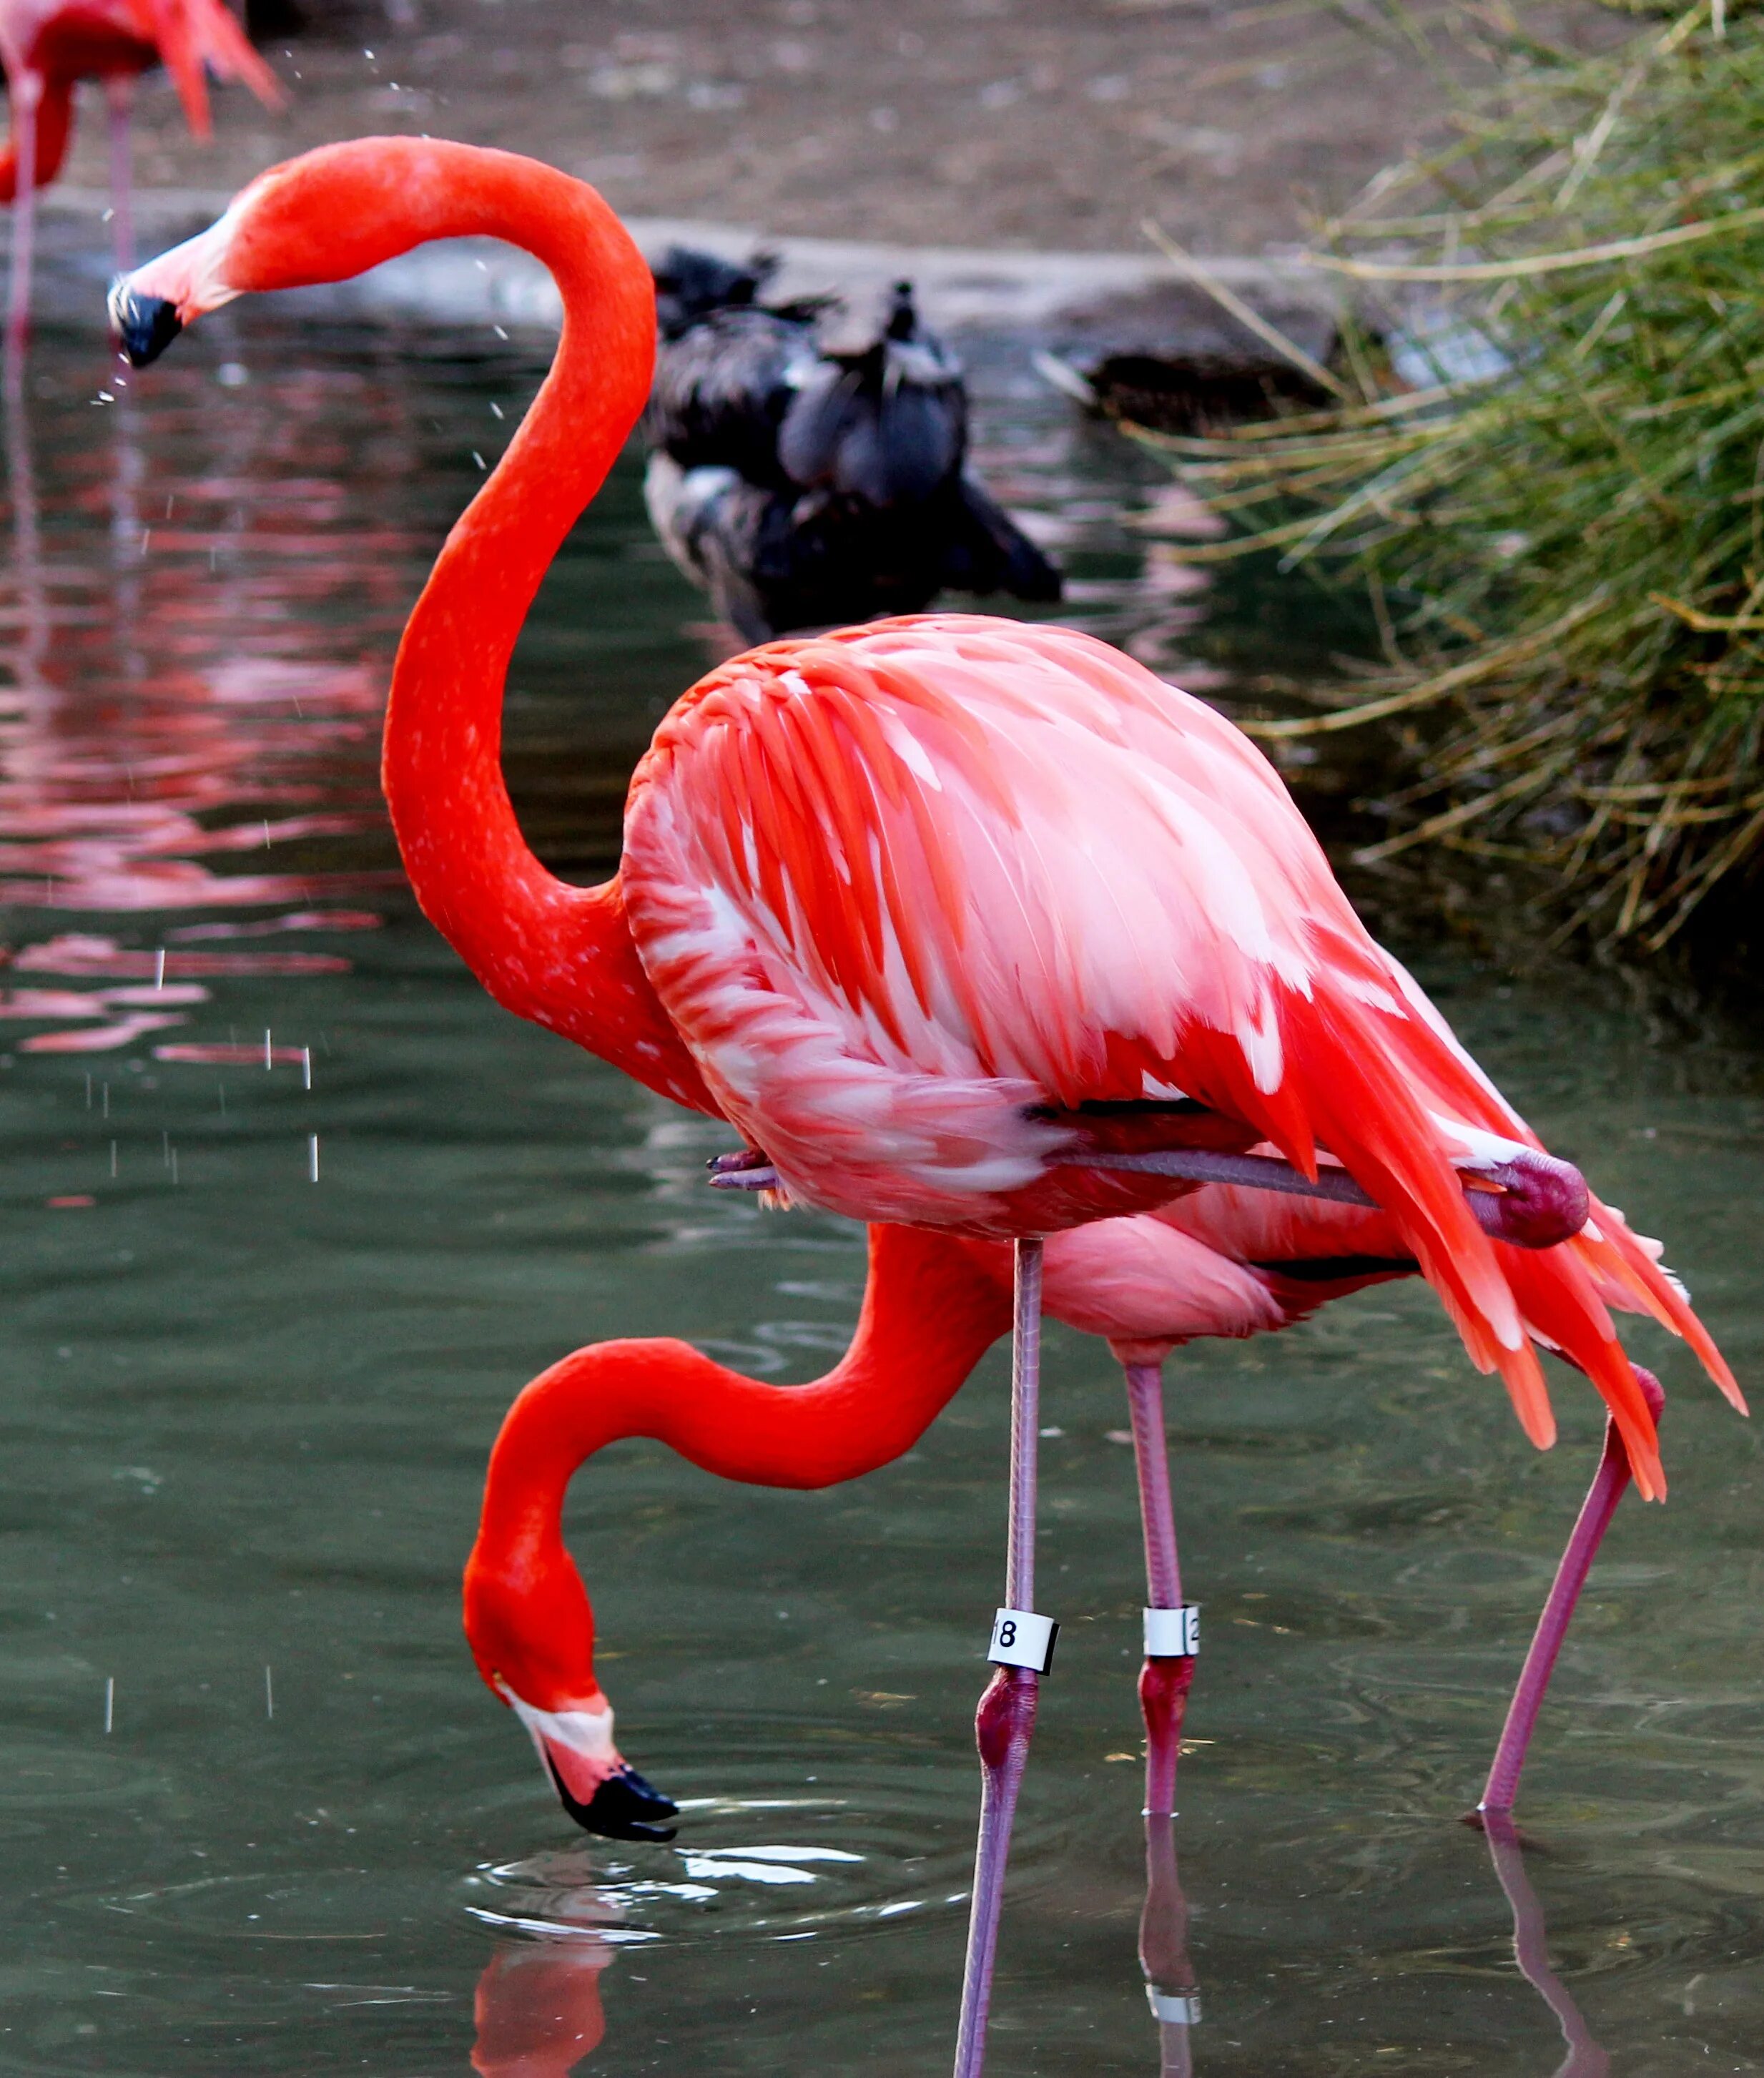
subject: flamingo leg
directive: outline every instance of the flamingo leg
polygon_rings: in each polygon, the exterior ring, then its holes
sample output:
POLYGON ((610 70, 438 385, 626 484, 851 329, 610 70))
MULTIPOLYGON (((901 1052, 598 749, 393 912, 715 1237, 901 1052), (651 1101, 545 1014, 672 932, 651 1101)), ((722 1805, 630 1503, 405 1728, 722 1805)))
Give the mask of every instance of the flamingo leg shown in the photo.
MULTIPOLYGON (((1176 1611, 1183 1606, 1177 1541, 1174 1528, 1164 1417, 1161 1364, 1135 1363, 1124 1365, 1138 1477, 1146 1566, 1148 1608, 1176 1611)), ((1146 1656, 1141 1671, 1138 1689, 1147 1738, 1145 1812, 1149 1817, 1173 1813, 1182 1727, 1195 1663, 1191 1652, 1181 1656, 1146 1656)))
MULTIPOLYGON (((1614 1422, 1608 1421, 1603 1454, 1558 1569, 1520 1676, 1478 1809, 1483 1814, 1510 1815, 1535 1725, 1569 1626, 1597 1552, 1632 1475, 1628 1456, 1614 1422)), ((1664 1392, 1650 1373, 1637 1366, 1637 1375, 1657 1420, 1664 1405, 1664 1392)))
POLYGON ((1161 2043, 1160 2078, 1191 2078, 1190 2029, 1199 2016, 1198 1992, 1186 1946, 1187 1905, 1179 1880, 1172 1815, 1149 1812, 1145 1816, 1147 1887, 1139 1933, 1139 1956, 1152 2011, 1158 2023, 1161 2043))
POLYGON ((112 73, 104 77, 108 119, 112 241, 115 266, 119 274, 128 272, 134 265, 131 123, 134 81, 131 75, 112 73))
MULTIPOLYGON (((999 1664, 978 1706, 975 1730, 982 1769, 982 1799, 953 2078, 978 2078, 983 2068, 986 2026, 1011 1829, 1037 1707, 1040 1675, 1029 1667, 999 1664)), ((1015 1243, 1011 1446, 1006 1600, 1014 1611, 1033 1610, 1039 1408, 1042 1242, 1028 1238, 1015 1243)))
POLYGON ((1510 1819, 1503 1813, 1486 1813, 1483 1826, 1496 1876, 1512 1909, 1514 1926, 1514 1955, 1520 1971, 1544 2000, 1557 2021, 1568 2052, 1553 2078, 1608 2078, 1610 2058, 1593 2038, 1573 1998, 1550 1966, 1546 1930, 1541 1908, 1524 1870, 1522 1850, 1510 1819))
POLYGON ((5 340, 7 381, 13 385, 22 381, 23 359, 28 334, 35 229, 37 117, 42 85, 36 75, 17 67, 10 83, 10 111, 16 169, 13 216, 10 288, 5 340))

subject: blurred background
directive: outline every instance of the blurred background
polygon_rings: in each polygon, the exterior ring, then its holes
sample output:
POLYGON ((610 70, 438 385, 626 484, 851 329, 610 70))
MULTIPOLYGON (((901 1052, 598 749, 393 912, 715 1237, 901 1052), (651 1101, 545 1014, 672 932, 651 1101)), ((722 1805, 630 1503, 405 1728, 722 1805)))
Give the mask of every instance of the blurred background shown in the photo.
MULTIPOLYGON (((1282 0, 1216 6, 1206 0, 902 0, 883 9, 849 0, 788 0, 731 8, 708 0, 394 0, 386 7, 315 0, 263 0, 250 11, 252 31, 298 91, 286 116, 273 123, 241 104, 212 153, 190 154, 166 89, 150 97, 140 167, 144 182, 231 190, 272 158, 340 136, 423 130, 532 152, 598 185, 623 212, 756 225, 769 232, 922 244, 1111 250, 1137 247, 1148 212, 1201 250, 1239 254, 1299 237, 1303 191, 1328 207, 1344 200, 1436 118, 1442 96, 1424 35, 1376 7, 1282 0)), ((102 184, 102 135, 94 135, 71 177, 102 184)))

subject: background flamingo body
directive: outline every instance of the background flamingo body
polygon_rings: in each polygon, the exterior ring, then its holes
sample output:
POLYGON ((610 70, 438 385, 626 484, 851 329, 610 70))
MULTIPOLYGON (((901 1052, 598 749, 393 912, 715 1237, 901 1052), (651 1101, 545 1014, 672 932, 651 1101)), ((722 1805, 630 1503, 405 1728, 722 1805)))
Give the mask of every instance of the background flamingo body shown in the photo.
MULTIPOLYGON (((65 98, 80 79, 138 74, 162 62, 170 73, 192 134, 205 142, 212 134, 206 75, 244 82, 269 106, 283 98, 278 81, 221 0, 6 0, 0 6, 0 49, 10 81, 35 75, 45 93, 65 98)), ((10 144, 0 162, 0 199, 11 200, 17 165, 10 144)), ((59 154, 48 165, 40 136, 36 184, 52 180, 60 163, 59 154)))
POLYGON ((279 106, 284 98, 279 83, 222 0, 0 0, 0 61, 6 70, 11 116, 10 136, 0 155, 0 202, 19 204, 14 233, 7 344, 16 353, 29 312, 34 192, 57 177, 70 139, 74 87, 82 79, 102 79, 111 102, 113 243, 119 269, 132 262, 127 130, 132 83, 139 74, 162 62, 170 73, 193 136, 205 141, 212 135, 207 77, 245 82, 265 106, 279 106))

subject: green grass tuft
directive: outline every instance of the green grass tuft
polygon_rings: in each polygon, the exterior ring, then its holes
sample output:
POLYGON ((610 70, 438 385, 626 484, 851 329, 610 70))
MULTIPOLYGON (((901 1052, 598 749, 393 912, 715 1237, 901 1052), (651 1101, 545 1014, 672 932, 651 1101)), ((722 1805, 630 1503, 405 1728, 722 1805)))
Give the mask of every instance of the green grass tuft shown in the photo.
POLYGON ((1382 807, 1391 833, 1364 857, 1430 843, 1531 868, 1560 912, 1559 933, 1657 950, 1681 931, 1711 893, 1764 854, 1764 15, 1700 7, 1591 59, 1512 33, 1499 86, 1464 112, 1452 148, 1401 168, 1331 231, 1319 261, 1362 285, 1432 357, 1425 388, 1403 387, 1369 337, 1349 342, 1353 397, 1339 407, 1203 440, 1146 436, 1241 533, 1198 553, 1211 558, 1265 549, 1368 586, 1385 645, 1384 666, 1328 713, 1259 726, 1266 735, 1316 734, 1386 720, 1400 770, 1382 807), (1466 352, 1494 346, 1506 364, 1492 374, 1466 368, 1466 352))

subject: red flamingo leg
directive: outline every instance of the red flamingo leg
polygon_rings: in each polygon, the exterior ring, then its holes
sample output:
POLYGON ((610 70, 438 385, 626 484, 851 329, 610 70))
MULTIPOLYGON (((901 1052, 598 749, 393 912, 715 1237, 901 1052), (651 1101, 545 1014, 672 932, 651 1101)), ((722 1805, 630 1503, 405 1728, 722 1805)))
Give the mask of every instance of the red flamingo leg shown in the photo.
MULTIPOLYGON (((984 2063, 986 2033, 1011 1829, 1037 1708, 1040 1675, 1031 1667, 999 1664, 983 1694, 977 1713, 976 1735, 982 1769, 982 1800, 954 2073, 956 2078, 979 2078, 984 2063)), ((1020 1239, 1015 1243, 1011 1446, 1006 1600, 1012 1610, 1032 1611, 1038 1466, 1040 1307, 1043 1243, 1038 1239, 1020 1239)))
POLYGON ((19 69, 10 83, 12 147, 16 168, 13 215, 10 277, 5 344, 9 383, 22 382, 22 363, 27 338, 33 261, 37 172, 37 121, 42 83, 35 73, 19 69))
POLYGON ((1190 2026, 1199 2017, 1199 1997, 1186 1946, 1187 1904, 1179 1881, 1172 1815, 1149 1812, 1145 1815, 1147 1891, 1140 1923, 1139 1955, 1151 2009, 1160 2029, 1161 2078, 1191 2078, 1190 2026))
MULTIPOLYGON (((1597 1552, 1631 1478, 1631 1463, 1614 1420, 1608 1421, 1603 1454, 1557 1571, 1520 1676, 1478 1810, 1486 1815, 1511 1813, 1533 1730, 1569 1626, 1597 1552)), ((1665 1393, 1653 1375, 1637 1365, 1636 1376, 1656 1422, 1665 1405, 1665 1393)))
POLYGON ((131 122, 134 84, 133 76, 124 73, 110 73, 105 78, 109 134, 112 243, 115 264, 118 273, 127 273, 134 265, 131 122))
MULTIPOLYGON (((1162 1399, 1161 1366, 1153 1362, 1124 1365, 1137 1468, 1146 1564, 1148 1608, 1176 1611, 1183 1606, 1170 1488, 1162 1399)), ((1138 1685, 1147 1738, 1145 1810, 1147 1816, 1173 1814, 1181 1732, 1195 1661, 1191 1654, 1145 1657, 1138 1685)))
POLYGON ((1553 2078, 1607 2078, 1610 2066, 1609 2056, 1592 2038, 1585 2018, 1549 1964, 1546 1930, 1541 1908, 1526 1874, 1518 1837, 1505 1813, 1489 1812, 1484 1817, 1484 1828, 1495 1871, 1513 1913, 1515 1959, 1521 1972, 1544 2000, 1558 2023, 1568 2053, 1553 2078))

